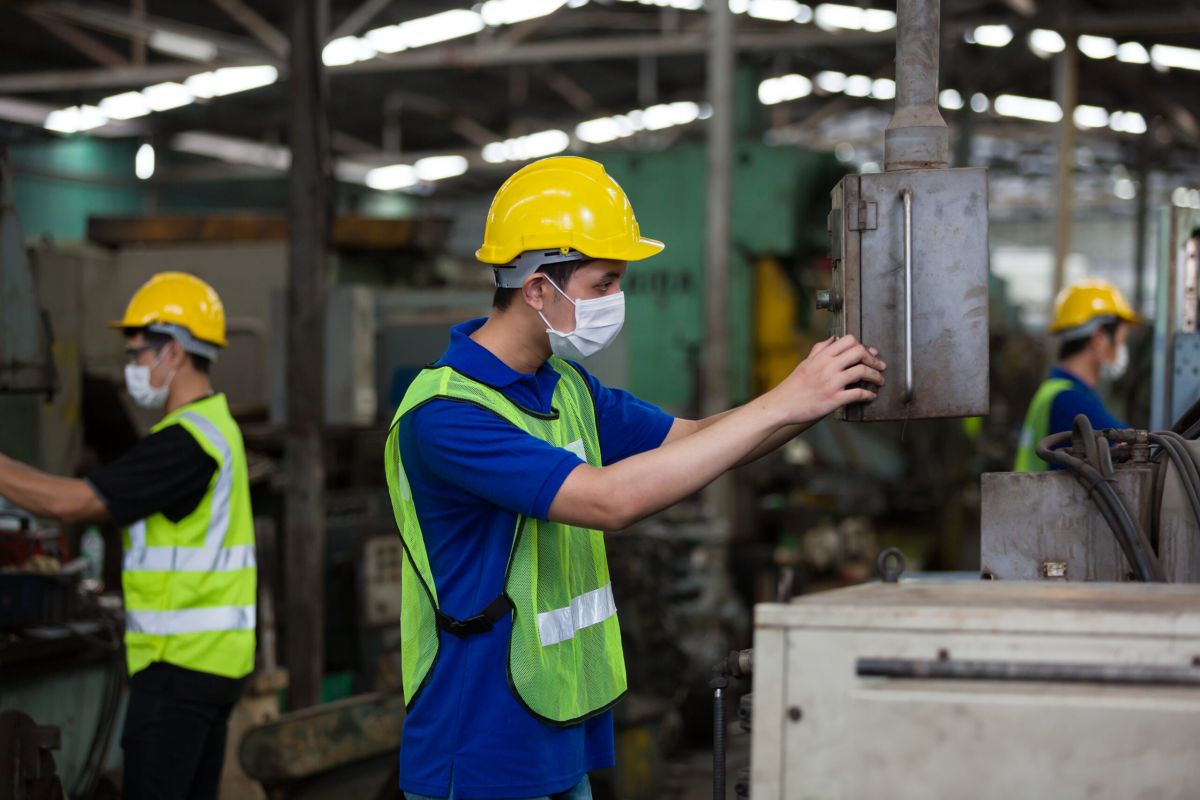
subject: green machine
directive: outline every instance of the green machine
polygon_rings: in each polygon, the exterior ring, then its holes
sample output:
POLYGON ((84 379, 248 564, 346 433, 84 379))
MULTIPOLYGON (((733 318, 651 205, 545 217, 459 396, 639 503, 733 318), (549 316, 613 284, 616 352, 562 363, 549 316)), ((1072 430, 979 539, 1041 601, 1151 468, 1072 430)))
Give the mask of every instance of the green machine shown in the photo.
MULTIPOLYGON (((643 233, 666 242, 666 251, 647 261, 632 265, 621 285, 627 295, 627 321, 624 334, 626 381, 618 382, 640 397, 679 414, 695 413, 699 405, 698 386, 706 334, 704 321, 706 194, 706 151, 703 142, 688 142, 660 150, 604 153, 596 156, 631 197, 643 233)), ((798 285, 798 276, 829 250, 825 222, 828 211, 828 189, 845 171, 832 155, 790 147, 765 145, 743 136, 735 146, 729 298, 730 398, 740 404, 752 397, 755 352, 754 341, 756 263, 767 256, 776 260, 798 285)), ((811 304, 800 298, 797 321, 806 322, 811 304)))

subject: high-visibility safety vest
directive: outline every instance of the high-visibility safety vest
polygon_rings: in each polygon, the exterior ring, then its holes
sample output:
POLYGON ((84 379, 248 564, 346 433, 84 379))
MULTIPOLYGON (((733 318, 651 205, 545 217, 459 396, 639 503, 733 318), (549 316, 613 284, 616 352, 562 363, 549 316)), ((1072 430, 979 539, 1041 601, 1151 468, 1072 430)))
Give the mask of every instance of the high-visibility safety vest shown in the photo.
POLYGON ((1073 389, 1073 384, 1069 379, 1053 378, 1045 381, 1034 395, 1027 413, 1021 433, 1013 471, 1018 472, 1030 472, 1043 471, 1049 468, 1048 464, 1036 454, 1036 445, 1050 434, 1050 419, 1054 400, 1061 392, 1073 389))
POLYGON ((447 367, 432 367, 421 372, 407 391, 391 426, 385 455, 389 492, 406 555, 402 570, 401 658, 405 700, 410 706, 427 683, 438 656, 441 634, 467 636, 490 630, 495 622, 512 613, 507 669, 509 686, 522 706, 537 719, 554 724, 573 724, 610 708, 627 690, 621 641, 602 532, 523 516, 517 518, 502 594, 469 619, 454 619, 440 609, 436 579, 431 570, 421 525, 400 457, 398 423, 403 417, 431 400, 441 399, 472 404, 497 415, 528 434, 575 453, 592 466, 602 465, 593 398, 584 377, 570 363, 553 356, 549 362, 559 375, 549 415, 519 407, 500 392, 447 367))
POLYGON ((123 582, 126 611, 126 644, 128 668, 131 675, 160 660, 192 670, 233 678, 245 676, 254 666, 257 586, 255 544, 245 452, 240 430, 231 415, 224 395, 217 394, 175 410, 152 428, 153 433, 174 425, 182 426, 218 464, 206 493, 193 512, 177 523, 158 513, 128 527, 124 536, 123 582))

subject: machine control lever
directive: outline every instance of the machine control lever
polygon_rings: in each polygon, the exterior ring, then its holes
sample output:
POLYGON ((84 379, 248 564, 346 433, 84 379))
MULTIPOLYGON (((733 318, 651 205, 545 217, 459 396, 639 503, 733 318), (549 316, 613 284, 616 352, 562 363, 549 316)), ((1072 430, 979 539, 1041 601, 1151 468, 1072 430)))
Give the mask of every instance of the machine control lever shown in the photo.
POLYGON ((913 369, 913 319, 912 286, 913 257, 912 238, 912 213, 913 193, 911 189, 906 187, 899 192, 903 202, 904 216, 904 261, 905 297, 905 402, 909 403, 913 400, 914 392, 913 369))

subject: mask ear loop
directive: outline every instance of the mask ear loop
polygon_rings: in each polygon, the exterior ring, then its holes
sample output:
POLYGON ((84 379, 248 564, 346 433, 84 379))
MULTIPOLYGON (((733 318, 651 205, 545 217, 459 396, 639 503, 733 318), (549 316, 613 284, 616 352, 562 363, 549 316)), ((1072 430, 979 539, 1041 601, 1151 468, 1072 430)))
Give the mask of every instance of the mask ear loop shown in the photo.
MULTIPOLYGON (((578 304, 571 298, 547 275, 543 274, 544 279, 551 284, 556 290, 560 294, 574 306, 578 304)), ((547 333, 556 333, 565 335, 553 328, 540 310, 537 313, 547 327, 546 330, 547 333)))
MULTIPOLYGON (((172 369, 167 376, 162 387, 154 387, 151 384, 151 389, 155 388, 168 389, 177 372, 177 369, 172 369)), ((158 357, 154 363, 150 368, 150 372, 160 364, 165 354, 166 344, 161 348, 160 348, 158 357)))

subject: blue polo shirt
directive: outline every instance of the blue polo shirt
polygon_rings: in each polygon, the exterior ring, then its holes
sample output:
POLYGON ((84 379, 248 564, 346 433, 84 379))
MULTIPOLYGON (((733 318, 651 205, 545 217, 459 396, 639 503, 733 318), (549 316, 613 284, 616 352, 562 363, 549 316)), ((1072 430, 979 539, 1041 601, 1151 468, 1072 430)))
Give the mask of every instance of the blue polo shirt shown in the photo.
POLYGON ((1098 430, 1106 428, 1124 428, 1129 427, 1109 413, 1097 392, 1072 373, 1058 366, 1053 366, 1050 372, 1049 379, 1068 379, 1073 385, 1071 389, 1064 390, 1055 396, 1051 408, 1049 434, 1063 432, 1072 430, 1074 418, 1081 413, 1086 415, 1094 428, 1098 430))
MULTIPOLYGON (((398 433, 400 452, 421 526, 440 603, 447 614, 459 619, 476 615, 501 592, 518 515, 545 519, 552 501, 568 474, 583 462, 576 455, 531 436, 487 410, 465 403, 434 399, 401 419, 398 433)), ((506 682, 511 616, 486 633, 460 638, 442 632, 438 659, 427 681, 407 712, 400 756, 400 787, 409 792, 447 798, 452 780, 456 798, 525 798, 553 794, 573 787, 588 772, 615 764, 612 715, 610 711, 573 726, 556 726, 539 721, 520 706, 506 682)), ((533 374, 518 373, 468 337, 486 321, 479 318, 452 328, 450 345, 439 363, 497 389, 520 406, 548 414, 558 374, 546 363, 533 374)), ((604 465, 661 446, 674 420, 671 416, 621 390, 608 389, 584 371, 594 400, 604 465)))

